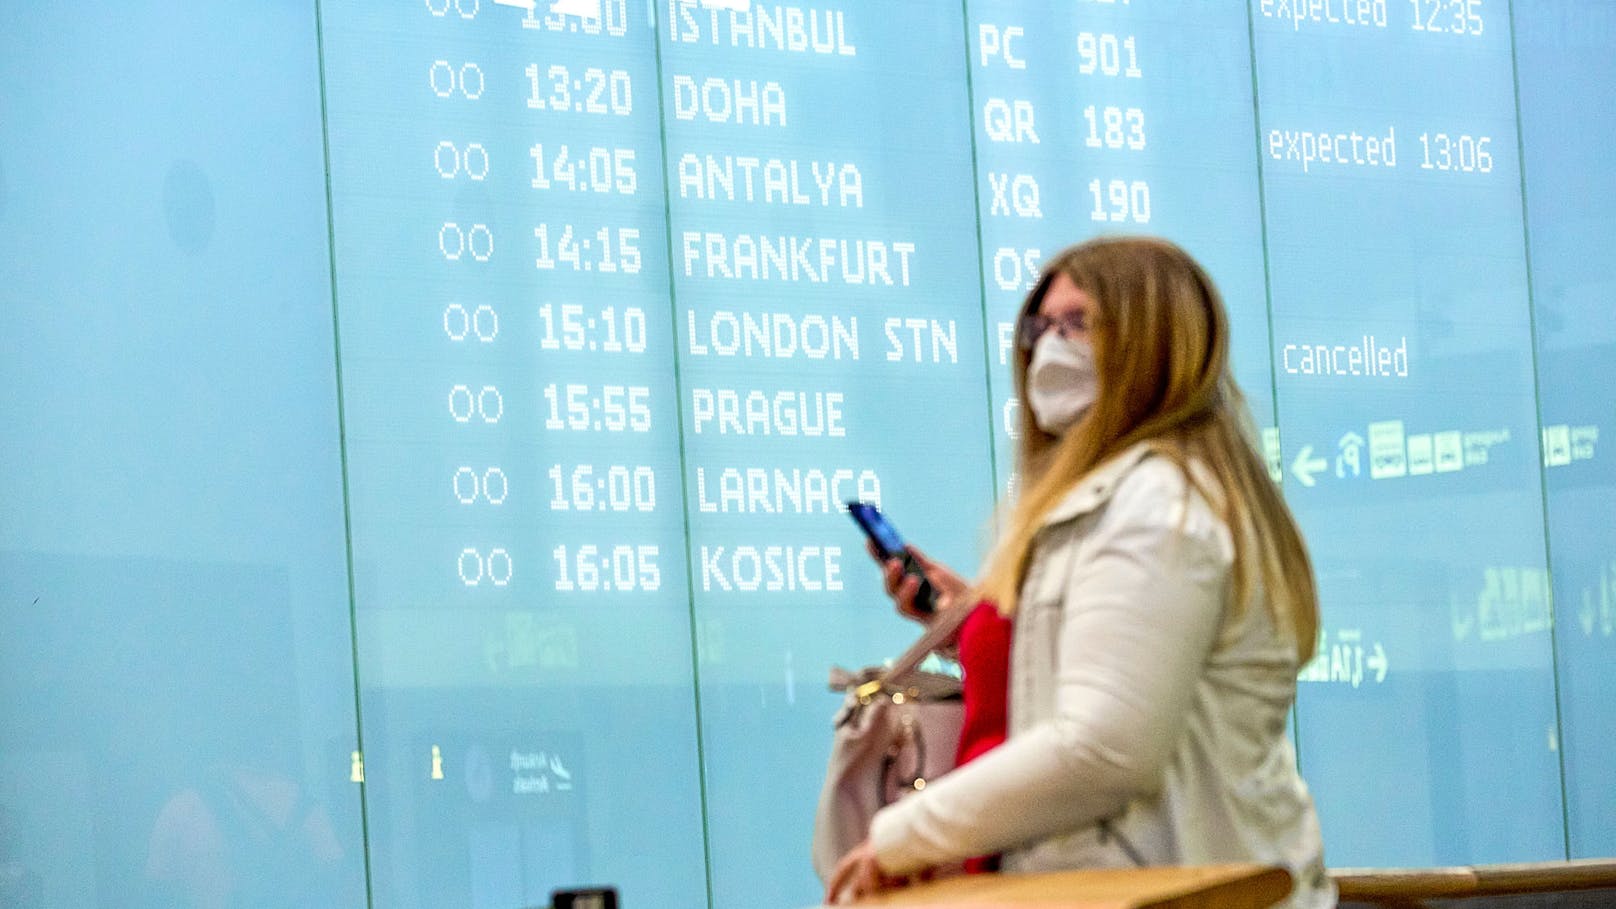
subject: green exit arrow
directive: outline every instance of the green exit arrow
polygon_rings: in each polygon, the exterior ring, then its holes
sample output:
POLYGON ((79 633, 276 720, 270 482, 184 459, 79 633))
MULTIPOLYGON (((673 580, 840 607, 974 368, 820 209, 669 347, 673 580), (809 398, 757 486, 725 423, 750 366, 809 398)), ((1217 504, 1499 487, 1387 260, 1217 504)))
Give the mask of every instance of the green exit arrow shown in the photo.
POLYGON ((1291 466, 1292 473, 1305 487, 1312 487, 1316 485, 1316 475, 1327 468, 1327 462, 1323 457, 1313 457, 1313 449, 1311 445, 1304 445, 1291 466))

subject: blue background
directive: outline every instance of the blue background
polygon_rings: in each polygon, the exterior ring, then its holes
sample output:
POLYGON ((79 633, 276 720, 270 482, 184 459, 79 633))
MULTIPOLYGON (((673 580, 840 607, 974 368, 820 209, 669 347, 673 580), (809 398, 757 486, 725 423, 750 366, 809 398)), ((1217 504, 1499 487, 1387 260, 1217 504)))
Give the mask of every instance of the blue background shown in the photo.
POLYGON ((806 850, 836 699, 822 684, 828 666, 878 663, 910 641, 836 496, 873 494, 913 543, 969 573, 1014 468, 1005 332, 1040 258, 1110 230, 1161 233, 1189 247, 1218 281, 1234 323, 1234 366, 1313 551, 1324 604, 1319 659, 1303 671, 1294 732, 1334 866, 1459 864, 1609 855, 1616 851, 1616 755, 1616 460, 1616 287, 1604 262, 1615 245, 1616 11, 1599 0, 1387 0, 1384 26, 1274 17, 1275 3, 829 2, 813 10, 852 46, 821 54, 734 47, 717 13, 680 1, 607 3, 611 26, 473 0, 256 4, 250 13, 163 2, 94 9, 37 4, 0 34, 0 307, 13 340, 0 363, 0 895, 4 906, 541 906, 555 886, 612 882, 632 906, 798 906, 817 898, 806 850), (709 278, 706 236, 912 242, 907 284, 709 278), (686 155, 795 162, 802 202, 702 197, 678 179, 686 155), (718 333, 727 321, 843 328, 833 355, 725 356, 718 333), (1396 167, 1297 162, 1269 138, 1298 130, 1396 135, 1396 167), (1299 346, 1358 347, 1365 337, 1407 353, 1407 375, 1323 375, 1287 370, 1299 346), (690 113, 678 76, 783 96, 784 124, 690 113), (731 391, 808 411, 727 432, 701 408, 731 391), (1434 134, 1488 139, 1486 167, 1421 167, 1434 134), (563 145, 573 160, 629 152, 634 179, 566 180, 554 162, 563 145), (1090 142, 1088 106, 1140 112, 1141 142, 1090 142), (1085 36, 1131 41, 1138 74, 1084 66, 1085 36), (1090 185, 1145 186, 1149 216, 1111 220, 1090 185), (857 169, 861 194, 822 205, 812 172, 829 164, 857 169), (615 110, 584 110, 595 69, 632 87, 615 110), (449 222, 485 241, 450 259, 438 243, 449 222), (1001 133, 997 112, 1020 105, 1037 140, 1001 133), (770 551, 800 556, 778 591, 767 588, 770 551), (550 66, 565 67, 575 109, 555 109, 550 66), (444 81, 438 61, 482 74, 466 93, 444 81), (1021 174, 1037 186, 1036 204, 995 190, 1021 174), (615 395, 646 409, 616 430, 615 395), (614 491, 612 467, 646 485, 614 491))

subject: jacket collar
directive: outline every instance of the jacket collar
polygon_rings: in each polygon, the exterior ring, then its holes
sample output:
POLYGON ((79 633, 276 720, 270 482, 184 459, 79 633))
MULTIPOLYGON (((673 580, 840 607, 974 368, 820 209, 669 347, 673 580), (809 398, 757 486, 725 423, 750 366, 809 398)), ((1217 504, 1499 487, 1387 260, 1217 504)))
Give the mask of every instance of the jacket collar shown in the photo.
POLYGON ((1089 473, 1044 516, 1042 526, 1048 526, 1075 519, 1092 512, 1107 502, 1122 479, 1152 452, 1150 441, 1142 441, 1114 456, 1089 473))

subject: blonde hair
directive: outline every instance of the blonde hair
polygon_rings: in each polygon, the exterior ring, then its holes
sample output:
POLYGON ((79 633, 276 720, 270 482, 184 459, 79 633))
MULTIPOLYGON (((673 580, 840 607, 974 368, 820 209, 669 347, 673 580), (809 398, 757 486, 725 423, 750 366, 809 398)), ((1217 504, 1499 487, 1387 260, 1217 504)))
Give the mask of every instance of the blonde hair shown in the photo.
MULTIPOLYGON (((1219 294, 1204 270, 1178 246, 1160 239, 1115 237, 1093 240, 1066 250, 1050 260, 1022 308, 1022 318, 1035 313, 1056 277, 1064 274, 1093 300, 1089 332, 1099 379, 1098 397, 1076 425, 1059 438, 1039 430, 1028 407, 1022 407, 1018 461, 1023 486, 981 580, 980 593, 1013 614, 1042 520, 1089 472, 1139 442, 1173 462, 1226 523, 1234 543, 1233 584, 1235 609, 1243 609, 1261 584, 1279 627, 1294 635, 1299 667, 1311 658, 1318 626, 1317 596, 1311 564, 1302 536, 1262 457, 1245 400, 1228 369, 1228 320, 1219 294), (1205 469, 1190 471, 1192 461, 1205 469)), ((1017 346, 1013 366, 1016 391, 1025 402, 1030 352, 1017 346)))

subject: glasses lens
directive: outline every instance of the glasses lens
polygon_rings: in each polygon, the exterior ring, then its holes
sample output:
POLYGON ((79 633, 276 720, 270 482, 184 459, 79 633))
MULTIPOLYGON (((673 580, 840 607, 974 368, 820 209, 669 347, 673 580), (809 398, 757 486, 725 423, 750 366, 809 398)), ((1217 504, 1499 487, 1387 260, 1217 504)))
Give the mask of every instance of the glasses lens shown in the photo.
POLYGON ((1025 350, 1031 350, 1050 325, 1049 320, 1037 314, 1028 314, 1023 316, 1018 326, 1018 345, 1025 350))

